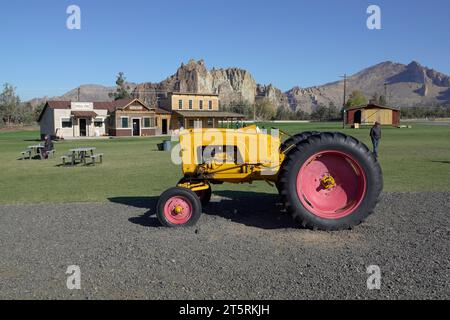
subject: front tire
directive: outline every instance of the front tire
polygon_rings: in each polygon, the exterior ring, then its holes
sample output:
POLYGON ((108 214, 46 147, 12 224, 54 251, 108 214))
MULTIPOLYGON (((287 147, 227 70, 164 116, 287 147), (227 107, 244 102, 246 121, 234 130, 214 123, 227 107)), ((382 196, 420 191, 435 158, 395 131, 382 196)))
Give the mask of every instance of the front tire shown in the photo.
MULTIPOLYGON (((207 206, 209 203, 211 199, 212 195, 212 190, 211 185, 209 182, 205 181, 204 183, 207 184, 208 188, 209 189, 206 189, 198 191, 194 191, 195 194, 197 195, 201 202, 202 206, 207 206)), ((190 182, 190 180, 185 178, 182 178, 178 183, 178 185, 182 185, 188 182, 190 182)))
POLYGON ((175 187, 167 190, 161 195, 158 201, 156 211, 158 219, 163 226, 170 227, 186 227, 195 225, 201 216, 202 210, 201 202, 198 196, 192 191, 188 189, 179 187, 175 187))
POLYGON ((380 165, 367 147, 354 138, 338 133, 321 133, 299 143, 287 156, 280 171, 279 185, 281 194, 287 209, 292 215, 303 227, 322 230, 335 230, 350 229, 363 221, 374 211, 383 187, 383 179, 380 165))

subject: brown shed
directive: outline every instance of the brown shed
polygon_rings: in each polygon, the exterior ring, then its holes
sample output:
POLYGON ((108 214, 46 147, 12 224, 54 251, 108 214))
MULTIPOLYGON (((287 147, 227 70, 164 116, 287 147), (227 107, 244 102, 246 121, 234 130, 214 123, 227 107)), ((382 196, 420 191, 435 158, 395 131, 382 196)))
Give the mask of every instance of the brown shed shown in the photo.
POLYGON ((369 105, 358 106, 347 108, 346 113, 346 124, 351 125, 357 124, 366 125, 372 125, 376 122, 378 122, 382 125, 386 125, 397 126, 400 124, 400 110, 396 108, 386 106, 382 106, 374 104, 367 104, 369 105))

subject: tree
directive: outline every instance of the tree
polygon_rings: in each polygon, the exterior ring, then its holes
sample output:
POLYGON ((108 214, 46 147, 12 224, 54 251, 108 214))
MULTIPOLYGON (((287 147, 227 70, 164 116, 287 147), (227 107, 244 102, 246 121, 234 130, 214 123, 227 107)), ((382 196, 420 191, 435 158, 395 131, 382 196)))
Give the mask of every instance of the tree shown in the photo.
POLYGON ((20 104, 20 99, 15 93, 16 88, 9 84, 5 82, 4 88, 0 96, 0 116, 5 124, 10 125, 15 122, 16 122, 17 118, 17 114, 16 113, 18 108, 20 104))
POLYGON ((311 119, 315 120, 322 121, 326 120, 328 115, 328 108, 321 104, 312 112, 311 117, 311 119))
POLYGON ((113 98, 114 98, 114 100, 126 99, 131 97, 131 95, 129 91, 130 87, 126 85, 126 77, 125 77, 123 72, 119 72, 116 82, 117 88, 115 93, 112 93, 108 95, 113 98))
POLYGON ((386 97, 383 95, 378 95, 378 93, 374 93, 374 94, 371 98, 369 102, 370 103, 379 105, 383 106, 387 105, 386 97))
POLYGON ((308 120, 310 119, 310 115, 304 111, 300 109, 298 109, 295 114, 295 120, 308 120))
POLYGON ((18 106, 16 114, 16 119, 15 119, 17 123, 26 124, 31 124, 36 121, 34 114, 33 108, 31 104, 32 103, 26 102, 28 103, 22 103, 18 106))
POLYGON ((34 113, 34 120, 37 121, 38 121, 41 114, 45 106, 45 104, 41 104, 36 107, 35 106, 34 113))
POLYGON ((292 111, 291 109, 285 107, 281 107, 277 109, 276 117, 274 117, 278 120, 289 120, 293 119, 295 115, 292 111))
POLYGON ((330 102, 328 108, 328 120, 341 120, 342 118, 342 114, 338 108, 334 103, 335 102, 330 102))
POLYGON ((347 107, 351 107, 363 105, 367 104, 367 99, 361 91, 357 90, 354 90, 350 95, 348 100, 346 104, 347 107))
POLYGON ((253 109, 251 104, 247 101, 242 99, 237 99, 239 100, 232 101, 227 104, 220 104, 220 110, 228 112, 238 113, 250 118, 253 117, 253 109))
POLYGON ((256 112, 256 116, 257 120, 271 120, 275 118, 277 112, 277 108, 274 103, 270 100, 266 98, 262 99, 258 99, 255 103, 254 107, 256 112))
POLYGON ((379 97, 378 93, 375 92, 372 96, 369 101, 370 104, 379 104, 379 97))

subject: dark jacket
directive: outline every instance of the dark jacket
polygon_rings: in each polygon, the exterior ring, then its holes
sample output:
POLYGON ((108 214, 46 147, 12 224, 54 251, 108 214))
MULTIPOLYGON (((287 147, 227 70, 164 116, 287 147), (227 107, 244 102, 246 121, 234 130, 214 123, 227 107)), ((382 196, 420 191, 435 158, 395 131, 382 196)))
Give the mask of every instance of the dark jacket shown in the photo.
POLYGON ((372 128, 370 132, 370 137, 375 140, 380 140, 381 138, 381 126, 376 126, 372 127, 372 128))
POLYGON ((54 149, 53 140, 52 142, 51 138, 50 138, 46 140, 44 146, 45 151, 50 151, 54 149))

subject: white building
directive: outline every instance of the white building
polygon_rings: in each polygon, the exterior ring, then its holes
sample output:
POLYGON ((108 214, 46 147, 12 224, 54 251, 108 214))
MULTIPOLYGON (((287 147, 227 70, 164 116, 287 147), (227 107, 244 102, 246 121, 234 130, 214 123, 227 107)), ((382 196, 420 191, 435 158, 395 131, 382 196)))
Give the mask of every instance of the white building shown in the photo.
POLYGON ((108 115, 108 110, 105 108, 94 108, 94 103, 90 102, 49 101, 48 101, 41 114, 39 120, 41 131, 41 137, 48 135, 60 137, 91 137, 106 135, 106 128, 105 121, 108 115))

